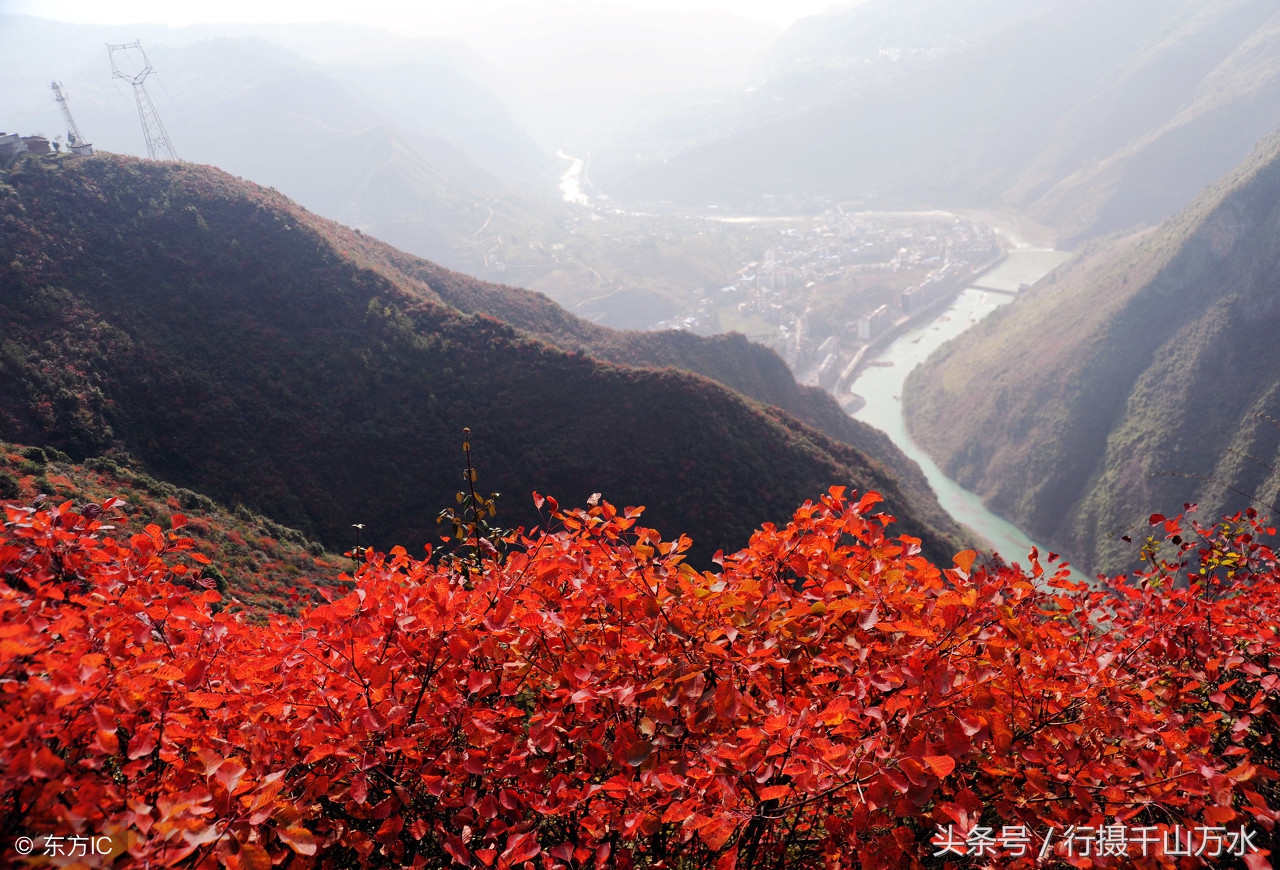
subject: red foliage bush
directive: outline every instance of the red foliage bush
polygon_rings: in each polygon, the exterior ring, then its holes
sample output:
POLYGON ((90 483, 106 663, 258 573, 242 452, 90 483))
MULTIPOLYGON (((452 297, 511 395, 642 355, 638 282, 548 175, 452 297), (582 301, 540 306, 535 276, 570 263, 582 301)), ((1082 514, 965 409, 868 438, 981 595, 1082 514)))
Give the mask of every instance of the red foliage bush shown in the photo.
MULTIPOLYGON (((512 553, 476 572, 404 553, 370 554, 344 597, 265 624, 210 607, 220 596, 179 585, 174 556, 193 542, 154 526, 124 541, 70 509, 10 509, 0 549, 0 849, 21 835, 110 835, 117 864, 208 866, 377 866, 537 868, 830 868, 1032 864, 1048 828, 1249 829, 1258 848, 1246 860, 1263 867, 1276 831, 1280 600, 1274 559, 1251 516, 1209 530, 1192 525, 1181 563, 1156 562, 1136 579, 1096 591, 1047 574, 1033 553, 1030 570, 976 564, 970 551, 943 569, 919 557, 917 540, 887 537, 874 493, 851 502, 836 488, 781 528, 766 526, 717 573, 697 573, 682 560, 687 539, 670 544, 605 503, 588 511, 554 512, 554 531, 511 537, 512 553), (960 838, 1022 826, 1032 833, 1029 855, 936 856, 946 826, 960 838)), ((1211 859, 1083 854, 1060 837, 1047 852, 1052 861, 1080 866, 1173 866, 1211 859)))

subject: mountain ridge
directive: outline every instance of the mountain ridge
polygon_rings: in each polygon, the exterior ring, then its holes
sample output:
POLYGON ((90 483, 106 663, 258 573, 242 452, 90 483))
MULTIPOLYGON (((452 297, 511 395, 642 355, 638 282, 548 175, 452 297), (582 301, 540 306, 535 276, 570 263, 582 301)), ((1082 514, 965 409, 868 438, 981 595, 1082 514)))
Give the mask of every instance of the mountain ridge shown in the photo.
MULTIPOLYGON (((619 503, 652 505, 649 521, 694 537, 697 556, 742 545, 758 522, 784 517, 795 505, 837 483, 882 490, 906 530, 942 553, 961 543, 963 535, 934 502, 918 506, 881 462, 810 428, 784 412, 759 405, 702 376, 678 370, 627 367, 555 346, 481 312, 466 314, 447 304, 428 282, 391 267, 402 252, 310 214, 279 195, 202 166, 151 163, 106 155, 82 160, 26 158, 5 173, 0 234, 12 257, 0 266, 0 278, 16 290, 2 303, 12 328, 0 360, 0 432, 16 441, 52 444, 77 457, 124 451, 165 479, 259 511, 335 546, 345 545, 351 522, 367 522, 374 542, 427 540, 436 534, 427 519, 458 489, 460 429, 471 427, 482 487, 520 494, 537 489, 570 501, 600 490, 619 503)), ((503 499, 509 522, 536 523, 536 513, 517 495, 503 499)))
POLYGON ((573 315, 542 293, 481 282, 414 257, 392 253, 394 266, 423 279, 441 300, 465 313, 485 313, 564 349, 587 353, 600 359, 624 365, 661 368, 668 366, 695 372, 766 405, 774 405, 834 439, 861 449, 894 471, 923 501, 933 497, 931 490, 919 466, 907 459, 884 433, 848 416, 830 394, 820 388, 798 384, 785 362, 774 351, 735 333, 699 337, 684 331, 649 332, 623 331, 602 327, 573 315))

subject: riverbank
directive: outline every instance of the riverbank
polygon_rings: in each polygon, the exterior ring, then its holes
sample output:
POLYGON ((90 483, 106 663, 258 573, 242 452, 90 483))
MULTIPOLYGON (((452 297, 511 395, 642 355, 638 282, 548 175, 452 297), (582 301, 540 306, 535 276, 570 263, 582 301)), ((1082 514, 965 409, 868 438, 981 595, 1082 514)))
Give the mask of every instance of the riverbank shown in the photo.
MULTIPOLYGON (((958 281, 945 295, 919 312, 899 318, 889 329, 856 352, 837 380, 835 393, 844 406, 844 394, 848 393, 855 402, 861 398, 851 388, 862 368, 906 331, 921 324, 932 320, 944 313, 955 301, 965 288, 981 277, 995 270, 1008 259, 1008 252, 1006 251, 975 269, 967 279, 958 281)), ((854 412, 846 408, 848 414, 854 412)))
POLYGON ((910 437, 902 411, 901 394, 908 374, 941 346, 1015 298, 1006 291, 973 287, 974 282, 1003 282, 1033 283, 1071 256, 1063 252, 1028 248, 1011 250, 1007 258, 996 267, 976 277, 943 309, 933 312, 929 319, 904 328, 890 344, 874 355, 868 355, 850 387, 866 402, 850 415, 883 430, 906 455, 919 464, 945 511, 991 545, 989 549, 1010 561, 1025 561, 1028 553, 1037 545, 1018 528, 985 508, 979 497, 952 481, 910 437))

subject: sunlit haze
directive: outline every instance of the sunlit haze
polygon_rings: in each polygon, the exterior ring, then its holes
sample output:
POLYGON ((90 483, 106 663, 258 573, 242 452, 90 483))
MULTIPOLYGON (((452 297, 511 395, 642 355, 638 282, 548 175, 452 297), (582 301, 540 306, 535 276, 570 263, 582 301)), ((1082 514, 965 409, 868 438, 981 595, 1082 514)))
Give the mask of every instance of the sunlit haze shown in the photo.
MULTIPOLYGON (((284 2, 173 3, 162 0, 126 0, 119 2, 24 0, 0 0, 0 14, 23 15, 73 24, 121 28, 115 39, 145 38, 149 45, 187 43, 216 36, 267 36, 257 28, 302 25, 330 28, 316 41, 302 31, 275 30, 267 37, 295 52, 324 63, 360 51, 384 51, 373 47, 381 40, 392 43, 406 39, 453 39, 475 54, 471 74, 503 96, 520 122, 543 146, 553 150, 595 118, 628 100, 647 95, 743 85, 767 49, 800 17, 815 14, 833 5, 829 0, 708 0, 689 4, 668 0, 632 0, 626 4, 601 0, 482 0, 468 3, 400 0, 284 2), (334 23, 359 25, 345 40, 334 23)), ((417 47, 414 57, 430 56, 431 50, 417 47)))
MULTIPOLYGON (((378 0, 354 4, 340 0, 309 0, 305 2, 254 2, 250 0, 231 0, 219 3, 173 3, 166 0, 132 0, 128 2, 98 2, 94 0, 69 0, 63 3, 46 0, 2 0, 0 14, 26 14, 70 22, 104 24, 146 22, 180 26, 201 23, 285 23, 327 21, 349 21, 375 26, 392 26, 398 33, 413 35, 463 35, 488 19, 506 15, 519 18, 548 14, 546 9, 567 8, 568 4, 532 2, 525 0, 487 0, 483 2, 414 2, 410 0, 378 0)), ((821 0, 711 0, 690 3, 677 0, 630 0, 624 3, 611 3, 604 0, 581 0, 577 5, 623 7, 641 11, 722 11, 786 26, 802 16, 814 14, 836 4, 821 0)))

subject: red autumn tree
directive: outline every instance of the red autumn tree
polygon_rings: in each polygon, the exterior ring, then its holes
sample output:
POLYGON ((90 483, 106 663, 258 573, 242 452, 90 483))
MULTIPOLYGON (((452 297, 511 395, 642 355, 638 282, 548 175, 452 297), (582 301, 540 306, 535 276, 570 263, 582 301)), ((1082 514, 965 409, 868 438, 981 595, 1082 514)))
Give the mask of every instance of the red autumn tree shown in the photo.
POLYGON ((786 527, 766 526, 715 572, 696 572, 681 557, 689 541, 666 542, 637 524, 638 510, 559 511, 549 499, 551 530, 509 536, 510 551, 458 567, 448 559, 413 559, 402 549, 367 556, 348 591, 291 619, 214 610, 218 592, 200 590, 181 520, 125 539, 66 504, 49 509, 10 508, 0 548, 0 848, 23 836, 110 835, 116 866, 623 868, 817 868, 1036 865, 1041 849, 1051 865, 1159 867, 1237 861, 1263 868, 1276 837, 1280 603, 1275 562, 1252 515, 1209 528, 1158 518, 1180 545, 1176 561, 1153 560, 1143 574, 1094 589, 1048 573, 1033 553, 1030 570, 976 563, 971 551, 940 567, 919 556, 918 540, 890 537, 875 493, 851 500, 839 488, 800 508, 786 527), (1122 826, 1155 840, 1180 831, 1221 832, 1217 858, 1202 834, 1201 856, 1103 852, 1106 831, 1122 826), (1020 858, 1011 847, 1022 830, 1029 836, 1020 858))

